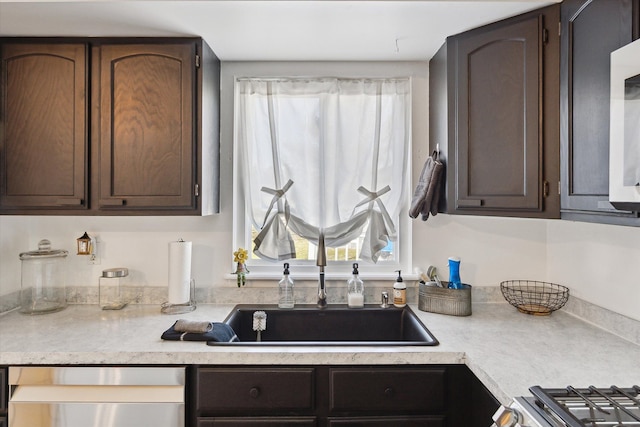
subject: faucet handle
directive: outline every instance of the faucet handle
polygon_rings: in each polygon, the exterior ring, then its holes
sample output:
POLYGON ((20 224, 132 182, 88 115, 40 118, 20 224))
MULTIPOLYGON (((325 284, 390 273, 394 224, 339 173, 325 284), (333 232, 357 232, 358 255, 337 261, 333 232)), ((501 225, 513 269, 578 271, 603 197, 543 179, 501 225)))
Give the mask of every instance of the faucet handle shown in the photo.
POLYGON ((389 295, 387 291, 382 291, 381 294, 381 298, 382 302, 381 304, 381 308, 388 308, 389 306, 389 295))
POLYGON ((318 296, 317 305, 320 309, 326 307, 327 303, 326 299, 327 297, 325 285, 324 269, 321 265, 320 270, 318 286, 318 296))

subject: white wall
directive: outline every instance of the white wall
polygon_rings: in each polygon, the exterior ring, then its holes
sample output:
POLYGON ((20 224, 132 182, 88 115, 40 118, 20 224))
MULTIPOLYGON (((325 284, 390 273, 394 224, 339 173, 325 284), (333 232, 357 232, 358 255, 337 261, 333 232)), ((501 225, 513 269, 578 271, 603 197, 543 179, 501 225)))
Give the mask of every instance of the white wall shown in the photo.
POLYGON ((573 295, 597 305, 640 321, 640 227, 626 227, 565 221, 549 221, 547 229, 547 263, 548 279, 569 287, 573 295))
MULTIPOLYGON (((229 62, 222 65, 221 162, 221 214, 210 217, 86 217, 0 216, 0 296, 20 289, 20 252, 35 249, 40 238, 50 238, 54 247, 70 250, 68 284, 96 286, 102 269, 113 267, 129 267, 132 281, 139 285, 166 286, 167 280, 168 242, 181 238, 193 241, 193 275, 199 287, 236 285, 223 277, 231 272, 232 242, 232 144, 233 76, 286 75, 413 76, 413 178, 416 179, 428 154, 428 66, 426 62, 348 63, 269 63, 229 62), (101 265, 89 265, 86 258, 75 255, 75 239, 85 231, 96 234, 101 242, 101 265)), ((424 268, 433 263, 447 278, 447 257, 455 254, 462 258, 461 276, 464 282, 477 286, 497 286, 502 280, 517 279, 545 280, 567 285, 575 296, 640 321, 640 228, 610 226, 546 220, 454 216, 440 214, 426 221, 413 221, 413 266, 424 268)))
POLYGON ((230 273, 230 251, 231 245, 230 220, 221 215, 212 217, 182 217, 178 218, 156 217, 55 217, 33 216, 0 216, 0 296, 20 288, 20 267, 19 253, 37 248, 38 241, 43 238, 51 240, 53 248, 69 250, 67 284, 75 286, 98 286, 98 279, 103 269, 115 267, 129 267, 131 283, 148 286, 166 286, 168 273, 166 264, 168 257, 168 242, 181 239, 193 241, 193 275, 198 285, 208 286, 221 280, 222 273, 230 273), (76 240, 85 230, 99 239, 98 249, 101 265, 89 265, 87 256, 76 256, 76 240))

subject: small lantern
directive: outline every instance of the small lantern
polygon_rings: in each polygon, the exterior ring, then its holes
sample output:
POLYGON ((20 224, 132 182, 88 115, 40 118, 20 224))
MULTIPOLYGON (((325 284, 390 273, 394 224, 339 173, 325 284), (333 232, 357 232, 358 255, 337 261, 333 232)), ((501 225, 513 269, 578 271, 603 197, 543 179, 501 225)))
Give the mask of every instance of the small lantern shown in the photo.
POLYGON ((77 255, 92 255, 92 240, 90 236, 85 232, 81 237, 77 239, 77 255))

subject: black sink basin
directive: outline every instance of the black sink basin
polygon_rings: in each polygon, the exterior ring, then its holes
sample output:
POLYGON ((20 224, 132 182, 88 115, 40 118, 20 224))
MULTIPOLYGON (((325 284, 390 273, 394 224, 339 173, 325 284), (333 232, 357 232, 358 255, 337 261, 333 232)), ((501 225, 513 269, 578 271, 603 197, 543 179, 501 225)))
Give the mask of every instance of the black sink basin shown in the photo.
POLYGON ((333 346, 337 345, 396 346, 438 346, 438 341, 417 317, 409 307, 384 309, 374 305, 358 309, 350 309, 345 305, 333 305, 320 309, 313 305, 298 305, 292 309, 278 309, 276 305, 240 305, 235 306, 224 322, 232 327, 239 338, 239 342, 223 343, 208 341, 208 345, 296 345, 333 346), (266 313, 266 330, 261 332, 261 342, 256 342, 257 333, 253 329, 253 313, 260 310, 266 313))

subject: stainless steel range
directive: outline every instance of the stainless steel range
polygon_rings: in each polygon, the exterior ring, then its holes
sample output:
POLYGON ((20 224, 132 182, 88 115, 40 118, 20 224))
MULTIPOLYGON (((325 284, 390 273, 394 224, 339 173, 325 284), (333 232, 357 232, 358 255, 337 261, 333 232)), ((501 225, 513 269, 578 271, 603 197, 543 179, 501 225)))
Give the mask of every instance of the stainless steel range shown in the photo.
POLYGON ((634 386, 627 388, 621 388, 614 386, 607 388, 597 388, 592 386, 587 388, 575 388, 570 386, 564 389, 552 389, 535 386, 528 389, 532 392, 532 397, 516 397, 509 407, 502 406, 494 415, 495 426, 500 427, 596 427, 600 426, 617 427, 633 426, 640 427, 640 386, 634 386))

